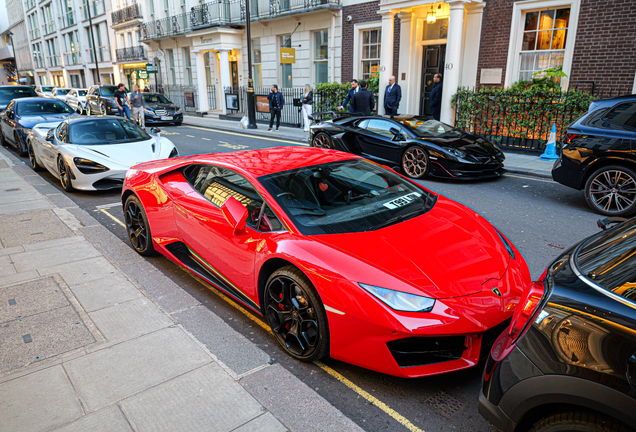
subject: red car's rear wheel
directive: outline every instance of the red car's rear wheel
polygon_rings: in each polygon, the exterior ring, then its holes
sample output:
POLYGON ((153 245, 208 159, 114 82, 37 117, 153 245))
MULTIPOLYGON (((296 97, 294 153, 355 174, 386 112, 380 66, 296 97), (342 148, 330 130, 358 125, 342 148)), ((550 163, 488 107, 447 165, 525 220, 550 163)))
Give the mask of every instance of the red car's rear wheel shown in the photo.
POLYGON ((291 265, 275 271, 268 280, 264 296, 266 309, 266 316, 277 341, 287 353, 298 360, 311 361, 324 357, 329 351, 329 337, 327 319, 325 310, 315 289, 306 276, 299 270, 291 265))
POLYGON ((132 195, 126 201, 124 207, 124 212, 127 232, 132 246, 140 255, 147 256, 155 255, 155 252, 152 237, 146 215, 142 205, 138 198, 132 195))

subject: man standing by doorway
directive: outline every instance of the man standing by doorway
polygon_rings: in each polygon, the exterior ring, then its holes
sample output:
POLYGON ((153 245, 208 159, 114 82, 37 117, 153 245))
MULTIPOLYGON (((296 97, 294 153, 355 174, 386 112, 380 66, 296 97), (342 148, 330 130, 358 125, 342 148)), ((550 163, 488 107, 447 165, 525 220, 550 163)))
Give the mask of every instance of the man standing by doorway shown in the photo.
POLYGON ((351 106, 352 112, 361 113, 366 116, 370 116, 375 107, 375 102, 374 97, 372 92, 367 90, 367 82, 363 80, 359 82, 361 88, 352 98, 351 106))
POLYGON ((351 82, 351 87, 352 87, 348 92, 348 94, 344 101, 342 105, 337 107, 340 110, 344 110, 347 106, 348 103, 349 105, 349 112, 354 112, 353 108, 351 104, 354 95, 359 91, 358 82, 356 79, 352 79, 351 82))
POLYGON ((395 83, 395 76, 391 76, 389 79, 389 84, 386 88, 384 100, 384 107, 386 115, 392 116, 397 115, 399 106, 402 96, 401 87, 395 83))
POLYGON ((441 110, 442 88, 442 74, 436 73, 433 79, 435 84, 430 94, 430 111, 434 119, 439 121, 440 119, 441 110))
POLYGON ((118 84, 118 90, 114 92, 115 100, 119 110, 119 115, 123 117, 125 116, 130 120, 130 111, 128 103, 128 98, 125 91, 125 87, 123 83, 118 84))
POLYGON ((141 128, 145 130, 145 116, 144 111, 145 107, 143 95, 140 91, 139 87, 136 83, 134 86, 134 91, 130 94, 130 98, 132 111, 132 119, 139 124, 141 128))

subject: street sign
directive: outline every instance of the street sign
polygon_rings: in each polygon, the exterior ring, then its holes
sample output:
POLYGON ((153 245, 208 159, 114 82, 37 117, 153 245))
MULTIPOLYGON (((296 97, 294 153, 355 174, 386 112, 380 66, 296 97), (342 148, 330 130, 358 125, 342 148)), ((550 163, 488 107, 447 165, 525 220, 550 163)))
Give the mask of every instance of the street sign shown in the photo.
POLYGON ((150 74, 151 73, 157 73, 157 71, 155 65, 151 63, 147 63, 146 66, 146 73, 150 74))
POLYGON ((149 77, 149 72, 146 70, 137 70, 138 79, 148 79, 149 77))

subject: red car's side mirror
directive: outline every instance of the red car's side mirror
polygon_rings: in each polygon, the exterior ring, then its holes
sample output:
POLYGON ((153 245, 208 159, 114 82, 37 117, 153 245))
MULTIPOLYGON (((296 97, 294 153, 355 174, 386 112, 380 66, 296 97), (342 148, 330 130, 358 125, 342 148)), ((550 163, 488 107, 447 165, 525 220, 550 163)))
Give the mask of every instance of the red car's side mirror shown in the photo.
POLYGON ((248 209, 235 198, 230 196, 224 203, 221 207, 221 210, 225 218, 232 227, 236 230, 242 230, 246 225, 248 214, 248 209))

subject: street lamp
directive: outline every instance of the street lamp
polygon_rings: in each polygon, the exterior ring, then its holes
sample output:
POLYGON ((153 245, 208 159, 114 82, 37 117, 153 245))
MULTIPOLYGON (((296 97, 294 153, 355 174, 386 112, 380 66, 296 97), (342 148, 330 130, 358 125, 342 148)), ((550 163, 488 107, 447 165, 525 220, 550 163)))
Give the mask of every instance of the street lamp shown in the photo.
POLYGON ((101 78, 99 70, 97 54, 94 37, 93 30, 92 18, 90 8, 90 0, 86 0, 86 6, 88 13, 89 26, 90 30, 90 35, 92 44, 92 48, 96 67, 97 77, 97 84, 101 86, 101 78))
POLYGON ((252 62, 251 39, 251 33, 250 22, 251 20, 249 4, 250 6, 250 0, 245 0, 246 20, 247 48, 248 64, 248 86, 247 93, 248 129, 257 129, 256 120, 256 116, 254 100, 254 89, 252 73, 252 62))
POLYGON ((11 46, 13 51, 15 64, 16 73, 17 81, 18 85, 20 82, 19 72, 18 70, 16 53, 15 48, 13 41, 13 35, 14 35, 10 30, 7 34, 9 37, 11 41, 11 46))

